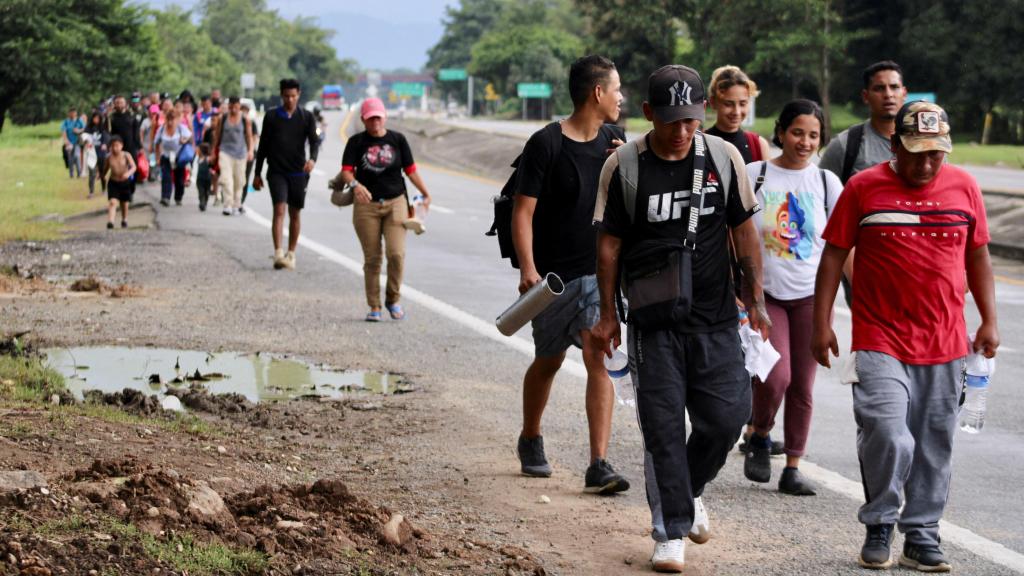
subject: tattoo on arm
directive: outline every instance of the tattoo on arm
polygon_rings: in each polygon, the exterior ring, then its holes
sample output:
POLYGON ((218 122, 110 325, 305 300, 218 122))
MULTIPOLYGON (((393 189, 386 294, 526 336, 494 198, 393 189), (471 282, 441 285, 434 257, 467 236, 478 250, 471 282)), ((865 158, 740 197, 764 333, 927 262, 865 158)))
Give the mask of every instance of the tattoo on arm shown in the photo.
POLYGON ((742 273, 741 297, 748 306, 752 305, 761 313, 763 317, 767 318, 767 312, 765 306, 762 286, 760 281, 761 273, 753 257, 749 255, 743 255, 738 258, 742 273))

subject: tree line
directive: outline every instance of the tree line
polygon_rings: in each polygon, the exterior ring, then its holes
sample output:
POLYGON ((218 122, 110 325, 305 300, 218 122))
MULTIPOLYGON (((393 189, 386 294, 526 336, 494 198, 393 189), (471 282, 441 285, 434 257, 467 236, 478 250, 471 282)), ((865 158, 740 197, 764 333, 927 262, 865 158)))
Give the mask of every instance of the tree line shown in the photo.
MULTIPOLYGON (((663 63, 691 64, 706 79, 717 65, 734 64, 746 69, 762 87, 758 115, 773 114, 789 98, 806 97, 819 101, 828 112, 834 104, 851 105, 861 112, 861 69, 878 60, 895 60, 904 68, 906 85, 911 92, 933 92, 949 113, 958 136, 984 142, 1024 143, 1024 59, 1020 58, 1020 38, 1024 36, 1024 0, 978 0, 967 3, 956 0, 892 0, 882 3, 870 0, 669 0, 641 3, 624 0, 465 0, 447 10, 443 37, 430 49, 428 68, 463 68, 494 87, 500 96, 512 99, 517 82, 551 82, 556 111, 566 113, 570 107, 565 84, 568 64, 583 53, 598 52, 615 60, 626 90, 628 111, 635 116, 644 97, 647 75, 663 63)), ((464 95, 464 87, 442 83, 442 89, 464 95)))
POLYGON ((277 81, 283 77, 298 77, 307 90, 317 90, 321 85, 352 79, 356 62, 338 57, 330 42, 333 32, 317 26, 312 18, 300 17, 289 21, 267 7, 266 0, 202 0, 193 11, 171 5, 160 11, 129 0, 5 0, 0 3, 0 52, 5 55, 0 71, 0 131, 7 113, 17 123, 37 123, 61 117, 69 105, 89 106, 114 93, 129 93, 134 90, 177 93, 186 88, 198 95, 219 87, 226 94, 241 92, 240 77, 243 72, 255 73, 256 87, 247 94, 260 101, 276 94, 277 81))

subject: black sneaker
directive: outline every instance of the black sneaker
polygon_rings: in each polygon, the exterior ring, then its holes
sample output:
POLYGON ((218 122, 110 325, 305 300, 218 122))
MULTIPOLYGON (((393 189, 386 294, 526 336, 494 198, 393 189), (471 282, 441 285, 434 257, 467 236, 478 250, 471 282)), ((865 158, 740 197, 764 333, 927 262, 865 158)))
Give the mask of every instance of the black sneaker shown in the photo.
POLYGON ((160 202, 161 205, 165 207, 167 207, 170 205, 168 200, 166 199, 161 199, 160 202))
POLYGON ((585 477, 585 485, 584 492, 589 493, 606 495, 625 491, 629 489, 629 482, 623 477, 615 472, 611 465, 605 459, 597 459, 588 467, 585 477))
POLYGON ((128 227, 127 221, 126 220, 122 220, 121 223, 121 228, 125 229, 126 228, 128 227))
MULTIPOLYGON (((785 453, 784 448, 784 443, 781 441, 772 441, 770 454, 773 456, 783 455, 785 453)), ((744 433, 742 437, 742 441, 738 447, 739 452, 746 454, 749 450, 749 442, 750 434, 744 433)))
POLYGON ((114 229, 114 225, 113 222, 107 222, 106 227, 109 231, 110 230, 114 229))
POLYGON ((903 566, 923 572, 937 573, 942 572, 951 572, 951 566, 946 560, 940 548, 936 545, 915 545, 905 541, 899 564, 903 566))
POLYGON ((783 472, 778 484, 778 489, 781 493, 798 496, 812 496, 816 495, 813 485, 802 476, 797 468, 786 467, 783 472))
POLYGON ((521 465, 521 471, 523 475, 534 477, 550 477, 552 473, 551 468, 546 459, 544 449, 542 436, 538 436, 534 438, 527 438, 520 436, 518 443, 517 450, 521 465))
POLYGON ((770 482, 771 476, 771 464, 770 445, 766 444, 758 446, 758 438, 752 438, 750 443, 752 448, 745 454, 744 469, 744 476, 748 479, 755 482, 764 483, 770 482))
POLYGON ((892 524, 879 524, 866 526, 866 537, 858 561, 861 567, 872 569, 888 569, 892 566, 891 553, 891 545, 894 533, 892 524))

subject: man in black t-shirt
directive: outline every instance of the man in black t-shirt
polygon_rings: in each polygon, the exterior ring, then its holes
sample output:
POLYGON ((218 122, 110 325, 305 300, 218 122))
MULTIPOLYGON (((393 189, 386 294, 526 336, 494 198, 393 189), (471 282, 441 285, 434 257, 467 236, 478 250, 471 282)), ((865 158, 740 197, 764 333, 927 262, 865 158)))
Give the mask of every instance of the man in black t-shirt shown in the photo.
POLYGON ((706 484, 716 476, 751 412, 751 391, 737 332, 738 311, 733 292, 727 237, 731 228, 744 274, 744 293, 752 327, 767 334, 768 320, 760 284, 760 246, 751 216, 758 210, 741 155, 731 144, 698 131, 704 116, 704 86, 697 72, 684 66, 665 66, 650 76, 648 99, 642 107, 655 128, 642 139, 610 156, 602 171, 594 218, 599 224, 597 275, 602 311, 593 332, 608 356, 620 340, 620 328, 615 316, 619 256, 623 254, 627 279, 632 269, 631 249, 642 245, 690 250, 691 265, 692 299, 688 314, 669 328, 638 329, 634 316, 628 316, 630 365, 636 393, 637 409, 645 446, 645 477, 656 545, 652 561, 657 571, 682 571, 686 536, 698 543, 706 542, 711 532, 701 496, 706 484), (699 208, 695 237, 688 234, 695 203, 699 208), (633 178, 631 191, 624 187, 621 171, 633 178), (687 442, 685 416, 688 411, 693 429, 687 442), (695 166, 698 152, 705 164, 699 174, 695 166))
POLYGON ((264 117, 259 145, 256 155, 253 186, 256 191, 263 188, 262 168, 265 161, 269 164, 267 178, 274 210, 272 226, 272 236, 274 247, 274 269, 295 269, 295 253, 301 229, 301 211, 304 206, 307 185, 318 156, 319 141, 312 115, 299 107, 300 85, 296 79, 281 79, 280 86, 281 106, 269 110, 264 117), (281 246, 286 209, 289 222, 288 251, 284 251, 281 246), (308 142, 309 158, 306 157, 306 146, 308 142))
POLYGON ((585 492, 606 494, 627 490, 630 484, 606 462, 615 394, 601 356, 600 344, 593 340, 589 331, 598 319, 598 298, 595 275, 596 237, 592 219, 599 175, 608 151, 621 144, 625 134, 606 125, 618 119, 622 98, 618 74, 612 61, 595 54, 578 59, 570 68, 569 87, 575 110, 561 125, 550 125, 536 132, 527 142, 518 167, 518 182, 512 221, 513 239, 521 270, 520 293, 524 293, 549 273, 557 274, 565 284, 564 292, 532 322, 536 357, 524 376, 523 409, 524 422, 517 448, 523 475, 543 477, 551 476, 541 436, 541 420, 553 381, 571 344, 582 348, 587 374, 586 406, 589 426, 591 463, 585 475, 585 492))

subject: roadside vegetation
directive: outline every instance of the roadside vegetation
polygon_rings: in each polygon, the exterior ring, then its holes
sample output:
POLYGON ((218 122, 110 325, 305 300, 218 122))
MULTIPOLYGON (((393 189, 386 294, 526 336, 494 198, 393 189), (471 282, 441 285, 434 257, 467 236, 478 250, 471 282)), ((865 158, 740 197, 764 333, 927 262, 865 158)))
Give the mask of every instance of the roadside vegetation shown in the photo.
POLYGON ((105 195, 98 193, 88 200, 86 179, 70 179, 62 161, 59 122, 29 126, 9 125, 0 135, 0 223, 0 244, 14 240, 50 240, 59 237, 62 226, 56 218, 103 208, 105 204, 105 195), (39 219, 48 215, 54 215, 54 219, 39 219))

